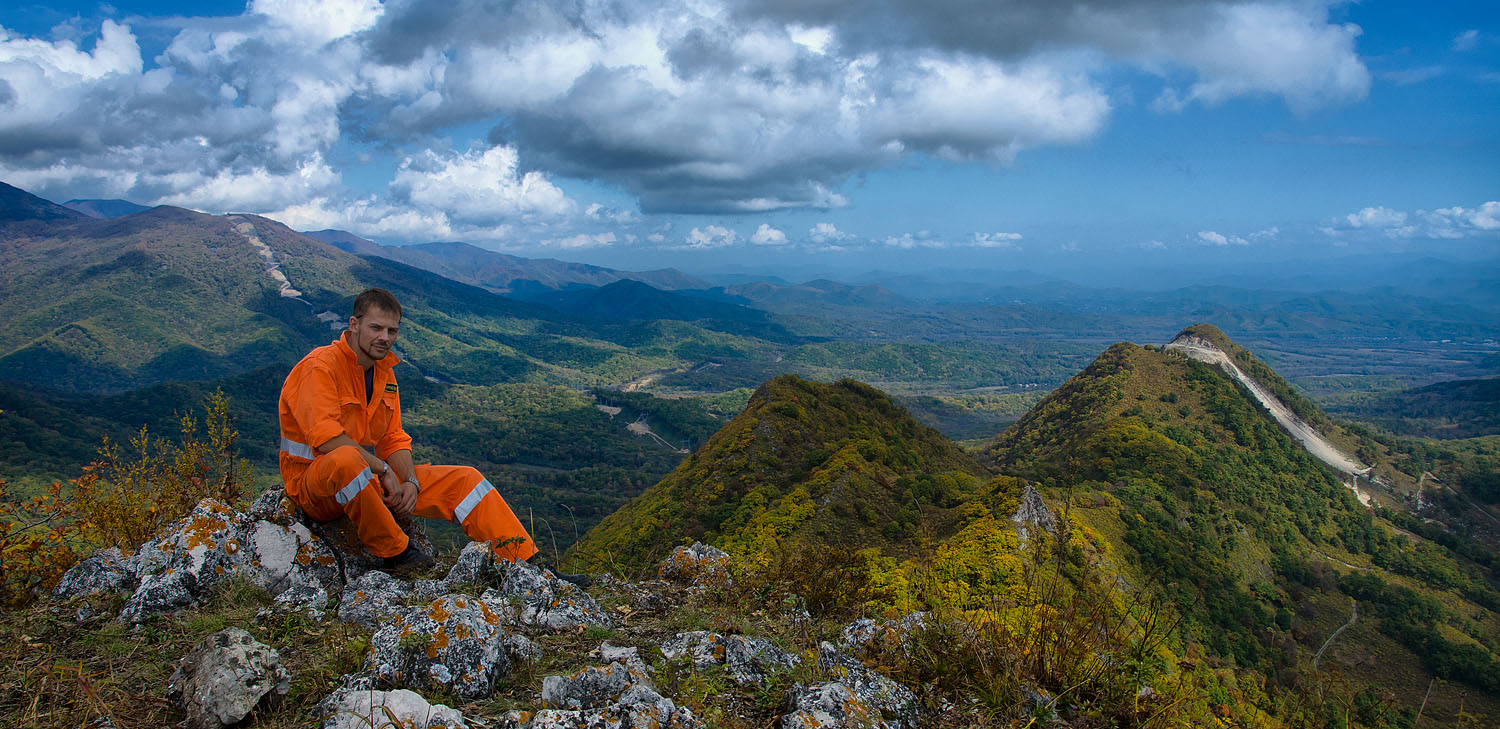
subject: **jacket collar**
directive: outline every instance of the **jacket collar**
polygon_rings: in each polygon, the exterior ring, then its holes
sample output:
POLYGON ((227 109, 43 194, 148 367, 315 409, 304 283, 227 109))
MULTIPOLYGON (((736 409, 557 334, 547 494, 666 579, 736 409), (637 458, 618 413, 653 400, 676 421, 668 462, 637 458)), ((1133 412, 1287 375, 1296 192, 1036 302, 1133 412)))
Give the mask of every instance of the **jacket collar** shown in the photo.
MULTIPOLYGON (((352 367, 359 368, 357 353, 352 348, 347 341, 348 335, 347 329, 332 343, 352 367)), ((374 363, 375 370, 389 370, 401 361, 392 350, 385 358, 374 363)))

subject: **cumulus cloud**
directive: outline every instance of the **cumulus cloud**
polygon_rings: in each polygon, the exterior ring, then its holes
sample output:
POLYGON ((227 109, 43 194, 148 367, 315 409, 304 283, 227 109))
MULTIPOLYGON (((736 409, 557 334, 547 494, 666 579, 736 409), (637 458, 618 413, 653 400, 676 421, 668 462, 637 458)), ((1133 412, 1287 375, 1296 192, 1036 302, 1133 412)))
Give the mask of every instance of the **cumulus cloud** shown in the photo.
POLYGON ((706 225, 701 228, 697 227, 692 228, 684 240, 686 247, 698 249, 719 248, 733 245, 739 241, 739 236, 737 232, 718 225, 706 225))
POLYGON ((1018 243, 1022 238, 1022 234, 1012 233, 991 233, 975 232, 972 237, 971 245, 980 248, 1013 249, 1019 248, 1018 243))
POLYGON ((827 222, 819 222, 808 230, 808 239, 815 244, 833 244, 852 239, 853 235, 839 230, 836 226, 827 222))
POLYGON ((1227 236, 1218 232, 1205 230, 1197 232, 1197 238, 1204 243, 1215 246, 1246 245, 1248 242, 1245 238, 1231 235, 1227 236))
POLYGON ((1431 210, 1419 210, 1409 213, 1380 206, 1365 208, 1336 220, 1334 224, 1323 228, 1324 233, 1336 238, 1355 232, 1375 232, 1391 238, 1457 239, 1493 235, 1500 230, 1500 201, 1487 201, 1474 208, 1456 206, 1431 210))
POLYGON ((1350 228, 1389 228, 1403 224, 1407 217, 1407 213, 1382 207, 1367 207, 1357 212, 1345 216, 1350 228))
POLYGON ((595 234, 580 234, 548 242, 552 248, 572 249, 602 247, 612 245, 618 240, 614 233, 610 232, 595 234))
POLYGON ((853 176, 923 153, 950 159, 1008 162, 1031 148, 1083 143, 1099 134, 1113 113, 1106 90, 1125 66, 1171 79, 1163 109, 1251 95, 1277 96, 1298 109, 1361 99, 1370 80, 1353 47, 1359 28, 1330 21, 1326 2, 1120 0, 1109 4, 1028 0, 975 6, 965 0, 883 0, 870 4, 729 0, 493 4, 428 0, 254 0, 243 15, 156 27, 171 35, 164 52, 145 60, 130 26, 105 20, 92 45, 0 35, 0 171, 72 194, 123 196, 145 202, 198 200, 240 211, 283 204, 260 180, 288 180, 292 191, 350 205, 364 198, 347 190, 335 160, 349 159, 348 148, 394 150, 400 160, 387 202, 412 203, 434 220, 437 207, 459 230, 525 222, 504 219, 579 214, 550 181, 560 176, 608 182, 634 195, 642 212, 739 213, 848 206, 840 186, 853 176), (483 153, 423 148, 457 129, 491 128, 483 153), (460 179, 484 180, 466 192, 460 179))
POLYGON ((777 246, 788 244, 788 239, 784 232, 778 229, 772 227, 768 224, 762 223, 755 232, 750 236, 750 242, 756 245, 765 246, 777 246))
POLYGON ((923 230, 915 233, 907 233, 897 236, 888 236, 882 241, 887 247, 906 250, 917 249, 938 249, 947 247, 947 243, 934 237, 930 231, 923 230))
POLYGON ((537 171, 518 172, 516 150, 510 147, 494 147, 484 150, 473 150, 460 154, 444 155, 431 150, 403 159, 390 186, 400 198, 419 207, 445 210, 458 221, 492 225, 506 219, 531 216, 561 216, 572 212, 575 203, 537 171))

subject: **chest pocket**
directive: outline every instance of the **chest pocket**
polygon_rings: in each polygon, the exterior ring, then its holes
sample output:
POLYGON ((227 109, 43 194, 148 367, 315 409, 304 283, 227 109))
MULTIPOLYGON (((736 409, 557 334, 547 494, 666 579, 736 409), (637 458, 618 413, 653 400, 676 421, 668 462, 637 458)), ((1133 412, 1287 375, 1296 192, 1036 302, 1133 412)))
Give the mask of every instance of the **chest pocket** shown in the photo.
POLYGON ((396 393, 378 393, 372 406, 369 423, 369 438, 373 441, 379 441, 386 433, 391 424, 394 413, 399 406, 396 393))
POLYGON ((355 394, 341 393, 340 402, 340 424, 344 427, 346 434, 360 444, 368 444, 370 440, 364 403, 355 394))

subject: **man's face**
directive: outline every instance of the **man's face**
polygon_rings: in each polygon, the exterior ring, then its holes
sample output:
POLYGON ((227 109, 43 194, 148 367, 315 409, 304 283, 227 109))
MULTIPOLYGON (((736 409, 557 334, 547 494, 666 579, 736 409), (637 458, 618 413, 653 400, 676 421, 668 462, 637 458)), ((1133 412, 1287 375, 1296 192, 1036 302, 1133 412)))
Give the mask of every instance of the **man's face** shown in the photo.
POLYGON ((388 354, 397 337, 400 321, 400 316, 372 306, 361 316, 352 316, 349 325, 353 346, 366 357, 373 361, 380 361, 388 354))

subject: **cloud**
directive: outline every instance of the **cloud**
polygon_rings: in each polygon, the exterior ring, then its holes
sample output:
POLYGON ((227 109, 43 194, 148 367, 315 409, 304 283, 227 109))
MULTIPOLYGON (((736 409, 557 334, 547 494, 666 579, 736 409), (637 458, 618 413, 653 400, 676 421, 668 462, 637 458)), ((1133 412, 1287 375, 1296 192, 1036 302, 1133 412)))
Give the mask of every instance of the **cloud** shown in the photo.
POLYGON ((1197 238, 1201 241, 1208 244, 1216 246, 1245 245, 1249 242, 1244 238, 1236 236, 1227 236, 1218 232, 1205 230, 1197 232, 1197 238))
POLYGON ((492 147, 488 149, 446 155, 429 150, 402 160, 390 186, 399 198, 417 207, 445 210, 457 221, 479 224, 495 224, 505 220, 535 216, 558 217, 572 213, 576 204, 538 171, 518 172, 516 150, 510 147, 492 147))
POLYGON ((475 230, 571 215, 603 223, 555 187, 559 176, 602 182, 630 193, 643 213, 741 213, 845 207, 848 180, 923 154, 954 160, 1008 163, 1032 148, 1083 144, 1100 135, 1113 113, 1110 88, 1131 68, 1170 80, 1165 107, 1220 103, 1239 96, 1278 96, 1298 110, 1361 99, 1370 79, 1353 48, 1359 28, 1330 21, 1326 2, 1120 0, 1109 3, 1033 0, 975 5, 964 0, 883 0, 857 6, 820 0, 667 0, 663 3, 495 3, 427 0, 254 0, 242 16, 147 23, 166 45, 147 60, 130 25, 104 20, 90 48, 70 40, 39 40, 0 33, 0 171, 71 196, 124 196, 143 202, 191 199, 257 213, 289 205, 263 181, 280 181, 333 207, 368 199, 347 187, 341 161, 377 150, 399 160, 376 205, 412 203, 424 217, 475 230), (483 146, 457 154, 448 135, 490 129, 483 146))
POLYGON ((856 236, 841 231, 831 223, 825 222, 819 222, 808 230, 808 239, 815 244, 825 244, 836 243, 849 240, 856 236))
POLYGON ((1359 211, 1345 216, 1350 228, 1389 228, 1403 224, 1407 217, 1407 213, 1382 207, 1366 207, 1359 211))
POLYGON ((618 240, 614 233, 610 232, 595 234, 580 234, 547 242, 546 246, 564 249, 574 249, 602 247, 612 245, 618 240))
POLYGON ((1478 46, 1479 32, 1477 29, 1468 29, 1455 36, 1451 45, 1451 49, 1456 52, 1466 52, 1474 50, 1478 46))
POLYGON ((1015 233, 983 233, 975 232, 972 237, 971 246, 981 248, 1008 249, 1019 249, 1017 242, 1022 239, 1022 235, 1015 233))
POLYGON ((737 232, 718 225, 706 225, 701 228, 693 227, 685 238, 686 247, 698 249, 719 248, 733 245, 739 241, 739 236, 737 232))
POLYGON ((882 242, 888 247, 907 250, 916 249, 939 249, 947 247, 947 243, 934 237, 930 231, 923 230, 916 233, 906 233, 899 236, 888 236, 882 242))
POLYGON ((1144 250, 1164 250, 1167 248, 1166 244, 1158 240, 1149 240, 1139 244, 1139 247, 1144 250))
POLYGON ((1458 239, 1493 235, 1500 230, 1500 201, 1487 201, 1474 208, 1456 206, 1431 210, 1418 210, 1411 214, 1383 207, 1368 207, 1337 220, 1334 225, 1323 228, 1325 233, 1335 237, 1354 231, 1376 232, 1390 238, 1458 239))
POLYGON ((769 225, 762 223, 750 238, 751 243, 762 246, 776 246, 788 244, 788 239, 784 232, 769 225))

